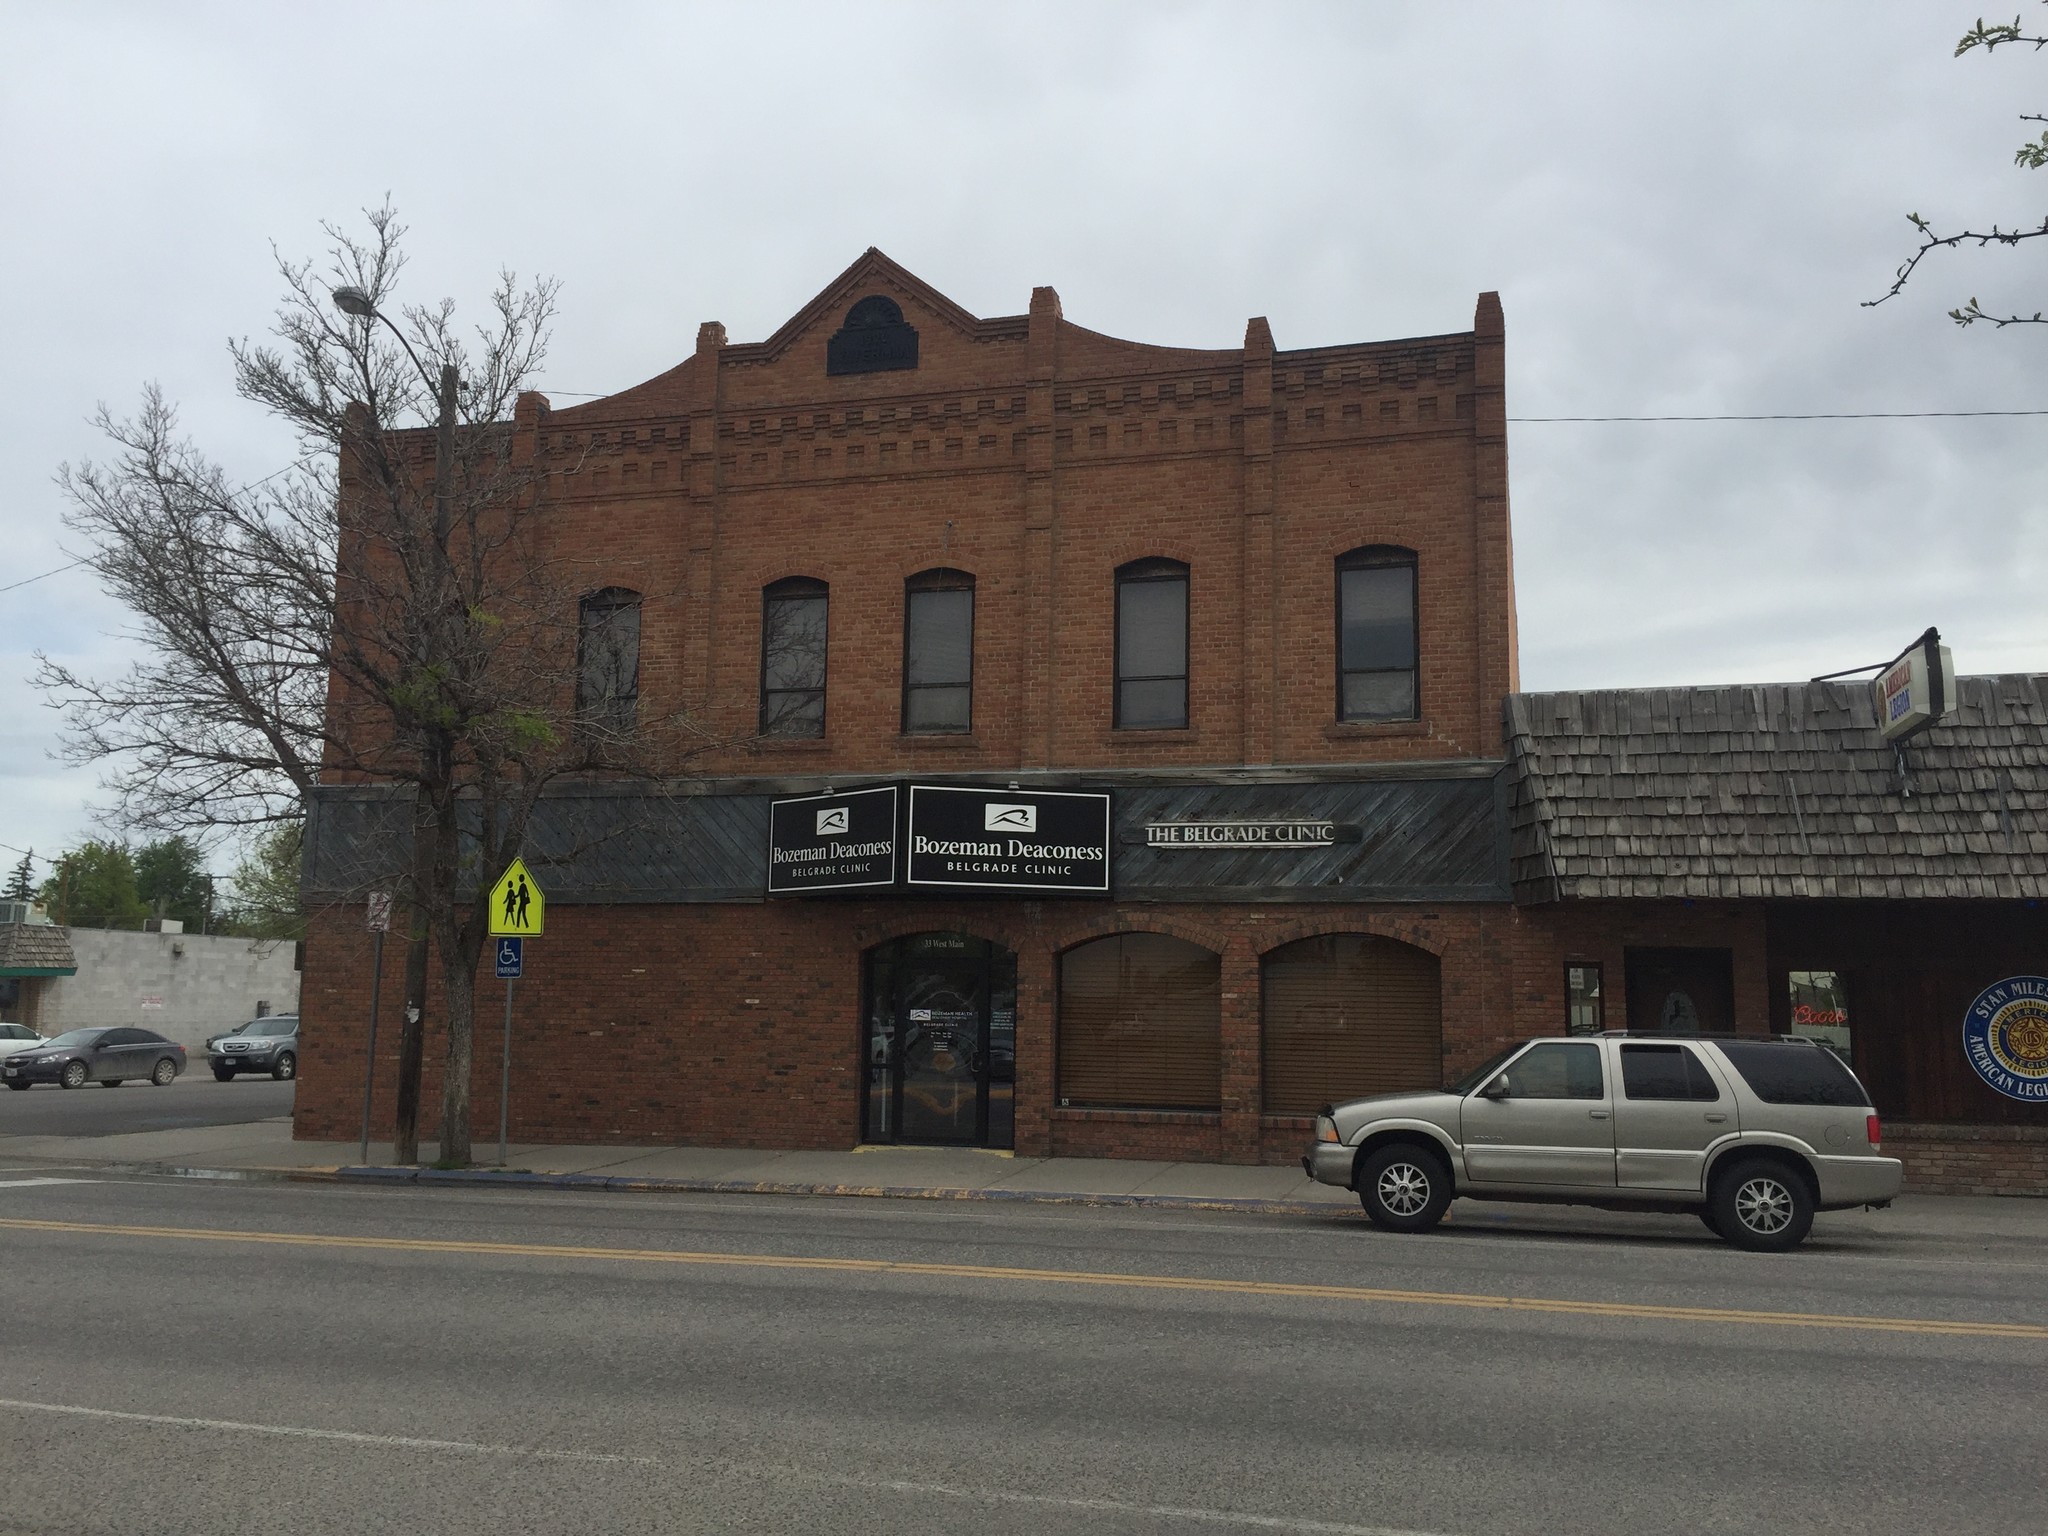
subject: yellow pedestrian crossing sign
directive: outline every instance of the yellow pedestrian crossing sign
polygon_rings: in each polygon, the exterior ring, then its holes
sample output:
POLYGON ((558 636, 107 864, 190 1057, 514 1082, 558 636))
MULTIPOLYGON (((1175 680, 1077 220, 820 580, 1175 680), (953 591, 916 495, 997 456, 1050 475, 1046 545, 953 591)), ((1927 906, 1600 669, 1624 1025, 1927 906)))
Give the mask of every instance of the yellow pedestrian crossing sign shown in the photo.
POLYGON ((544 928, 545 899, 542 890, 520 860, 515 858, 490 893, 489 934, 494 937, 507 936, 539 936, 544 928))

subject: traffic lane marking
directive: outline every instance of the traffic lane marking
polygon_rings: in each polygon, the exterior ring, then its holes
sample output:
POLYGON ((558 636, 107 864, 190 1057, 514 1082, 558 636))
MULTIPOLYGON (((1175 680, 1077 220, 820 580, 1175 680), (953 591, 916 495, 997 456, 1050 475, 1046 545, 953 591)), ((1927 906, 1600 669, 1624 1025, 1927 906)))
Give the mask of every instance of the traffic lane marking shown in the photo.
MULTIPOLYGON (((779 1480, 798 1479, 854 1489, 945 1498, 968 1502, 1073 1510, 1094 1514, 1131 1515, 1298 1533, 1302 1536, 1438 1536, 1442 1533, 1188 1506, 1148 1505, 1108 1499, 1052 1495, 942 1483, 860 1477, 802 1468, 699 1460, 699 1469, 779 1480)), ((629 1454, 588 1452, 155 1414, 0 1398, 0 1411, 37 1413, 174 1428, 247 1433, 335 1442, 376 1448, 655 1467, 667 1465, 661 1458, 629 1454)))
POLYGON ((512 1257, 905 1276, 1149 1290, 1612 1318, 2048 1341, 2048 1325, 1701 1307, 1180 1276, 890 1260, 601 1247, 73 1222, 0 1217, 0 1229, 102 1236, 477 1256, 512 1257))
POLYGON ((259 1434, 369 1445, 390 1448, 620 1464, 656 1465, 655 1457, 503 1445, 270 1424, 259 1424, 194 1417, 162 1415, 0 1398, 0 1409, 172 1427, 259 1434))
POLYGON ((0 1178, 0 1188, 22 1188, 38 1186, 82 1184, 104 1182, 96 1179, 82 1178, 52 1177, 0 1178))

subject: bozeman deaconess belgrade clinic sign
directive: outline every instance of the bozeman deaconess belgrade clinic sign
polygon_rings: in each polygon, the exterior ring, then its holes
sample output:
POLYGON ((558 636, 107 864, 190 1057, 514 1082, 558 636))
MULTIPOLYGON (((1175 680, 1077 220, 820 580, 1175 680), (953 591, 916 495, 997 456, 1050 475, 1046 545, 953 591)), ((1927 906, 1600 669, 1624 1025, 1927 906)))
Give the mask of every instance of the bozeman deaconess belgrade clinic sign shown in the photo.
POLYGON ((767 894, 785 895, 894 886, 898 877, 899 792, 894 784, 771 801, 767 894))
POLYGON ((1031 791, 913 785, 909 791, 908 881, 911 887, 1104 895, 1109 891, 1110 797, 1106 793, 1031 791))
POLYGON ((883 785, 771 801, 767 893, 776 896, 900 887, 997 893, 1105 895, 1109 892, 1110 796, 1102 793, 911 785, 901 803, 897 785, 883 785))

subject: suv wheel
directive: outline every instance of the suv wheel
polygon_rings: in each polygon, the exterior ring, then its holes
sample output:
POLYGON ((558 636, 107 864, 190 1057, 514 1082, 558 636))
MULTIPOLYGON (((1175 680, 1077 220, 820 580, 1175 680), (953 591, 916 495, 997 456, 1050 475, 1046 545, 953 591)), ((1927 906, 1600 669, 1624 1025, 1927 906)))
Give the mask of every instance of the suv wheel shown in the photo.
POLYGON ((287 1052, 280 1055, 272 1070, 271 1074, 275 1080, 290 1080, 296 1076, 296 1058, 293 1053, 287 1052))
POLYGON ((236 1075, 235 1069, 230 1067, 216 1067, 212 1069, 214 1078, 220 1082, 231 1082, 236 1075))
POLYGON ((1804 1178, 1777 1160, 1754 1159, 1738 1162, 1719 1176, 1710 1208, 1717 1231, 1732 1245, 1754 1251, 1784 1252, 1796 1247, 1808 1236, 1814 1216, 1814 1198, 1804 1178))
POLYGON ((1453 1191, 1450 1175, 1437 1155, 1413 1143, 1397 1143, 1377 1149, 1362 1162, 1357 1175, 1357 1188, 1364 1211, 1373 1224, 1385 1230, 1409 1233, 1426 1231, 1440 1222, 1450 1203, 1453 1191))

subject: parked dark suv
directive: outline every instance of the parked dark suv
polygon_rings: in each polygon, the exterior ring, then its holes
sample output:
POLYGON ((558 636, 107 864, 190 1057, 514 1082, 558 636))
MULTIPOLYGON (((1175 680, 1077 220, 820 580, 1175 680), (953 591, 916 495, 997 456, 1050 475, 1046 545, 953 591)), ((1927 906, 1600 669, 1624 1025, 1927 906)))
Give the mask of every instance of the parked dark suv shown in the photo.
POLYGON ((228 1033, 210 1038, 205 1045, 209 1064, 216 1079, 225 1082, 242 1072, 264 1072, 281 1081, 296 1077, 299 1021, 297 1015, 275 1015, 250 1020, 228 1033))

